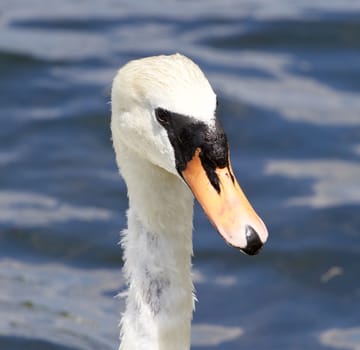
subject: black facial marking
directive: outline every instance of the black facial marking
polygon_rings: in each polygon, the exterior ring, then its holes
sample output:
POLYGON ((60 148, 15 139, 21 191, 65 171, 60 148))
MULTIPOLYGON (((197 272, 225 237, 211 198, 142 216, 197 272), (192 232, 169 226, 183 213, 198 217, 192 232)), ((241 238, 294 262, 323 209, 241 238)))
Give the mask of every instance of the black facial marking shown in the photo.
MULTIPOLYGON (((228 142, 224 131, 217 117, 214 125, 216 126, 211 127, 202 122, 191 117, 169 111, 158 107, 155 111, 156 118, 161 125, 166 129, 170 142, 174 148, 176 165, 177 170, 181 176, 188 163, 193 157, 197 148, 201 150, 199 155, 203 167, 213 187, 220 193, 220 186, 218 177, 215 171, 218 168, 222 168, 229 167, 228 160, 228 142)), ((233 181, 233 177, 229 168, 229 173, 233 181)))

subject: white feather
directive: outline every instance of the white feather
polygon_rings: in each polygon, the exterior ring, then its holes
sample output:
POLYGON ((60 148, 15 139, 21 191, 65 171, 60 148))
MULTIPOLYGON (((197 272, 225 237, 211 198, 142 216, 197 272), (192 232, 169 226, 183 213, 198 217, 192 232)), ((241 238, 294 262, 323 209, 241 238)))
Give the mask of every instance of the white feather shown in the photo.
POLYGON ((122 243, 124 251, 124 270, 129 286, 126 308, 121 323, 121 350, 186 350, 190 348, 190 329, 194 300, 191 274, 193 197, 191 192, 176 171, 174 152, 165 131, 155 119, 154 109, 159 107, 196 118, 210 125, 214 124, 215 119, 216 97, 209 83, 197 65, 183 55, 177 55, 151 57, 130 62, 120 69, 113 82, 112 97, 112 117, 111 126, 116 157, 120 172, 127 184, 129 201, 128 220, 128 228, 123 232, 122 243))

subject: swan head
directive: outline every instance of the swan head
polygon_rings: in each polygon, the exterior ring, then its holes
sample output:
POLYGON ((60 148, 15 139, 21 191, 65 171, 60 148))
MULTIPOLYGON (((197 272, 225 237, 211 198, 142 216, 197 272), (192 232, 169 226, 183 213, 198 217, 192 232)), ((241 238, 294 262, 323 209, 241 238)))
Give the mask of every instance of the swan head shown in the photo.
POLYGON ((268 234, 265 225, 251 206, 235 178, 230 161, 228 140, 216 114, 217 98, 205 76, 195 63, 183 55, 176 54, 168 56, 155 56, 132 61, 120 69, 114 80, 112 90, 112 117, 111 126, 115 151, 121 152, 116 143, 124 144, 138 155, 148 160, 153 164, 178 177, 188 185, 199 202, 210 220, 227 243, 251 255, 256 254, 267 239, 268 234))

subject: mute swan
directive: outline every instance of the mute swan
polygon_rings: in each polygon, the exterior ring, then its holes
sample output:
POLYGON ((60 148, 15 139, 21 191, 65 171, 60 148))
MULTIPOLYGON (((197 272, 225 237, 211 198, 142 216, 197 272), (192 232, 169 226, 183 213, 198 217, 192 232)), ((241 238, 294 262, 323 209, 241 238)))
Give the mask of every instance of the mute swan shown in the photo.
POLYGON ((190 331, 194 299, 191 275, 193 195, 197 198, 209 219, 227 243, 251 255, 256 254, 267 239, 267 229, 250 205, 235 178, 230 163, 227 139, 216 115, 216 96, 204 74, 194 62, 182 55, 176 55, 150 57, 132 61, 119 70, 113 82, 112 91, 112 111, 111 126, 114 149, 119 170, 127 185, 129 202, 129 208, 127 212, 128 228, 123 232, 122 245, 124 252, 124 272, 128 285, 126 308, 121 321, 121 339, 120 350, 188 350, 190 346, 190 331))

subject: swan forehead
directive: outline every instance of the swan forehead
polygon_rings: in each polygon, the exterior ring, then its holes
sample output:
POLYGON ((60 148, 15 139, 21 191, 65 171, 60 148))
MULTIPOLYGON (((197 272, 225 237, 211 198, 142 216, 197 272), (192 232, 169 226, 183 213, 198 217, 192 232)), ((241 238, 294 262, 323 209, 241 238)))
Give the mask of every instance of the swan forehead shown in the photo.
POLYGON ((177 54, 169 56, 156 56, 133 61, 125 67, 124 74, 132 76, 132 92, 138 101, 148 105, 147 107, 153 110, 159 107, 180 114, 187 115, 209 124, 213 125, 215 121, 216 96, 204 74, 194 62, 182 55, 177 54))

